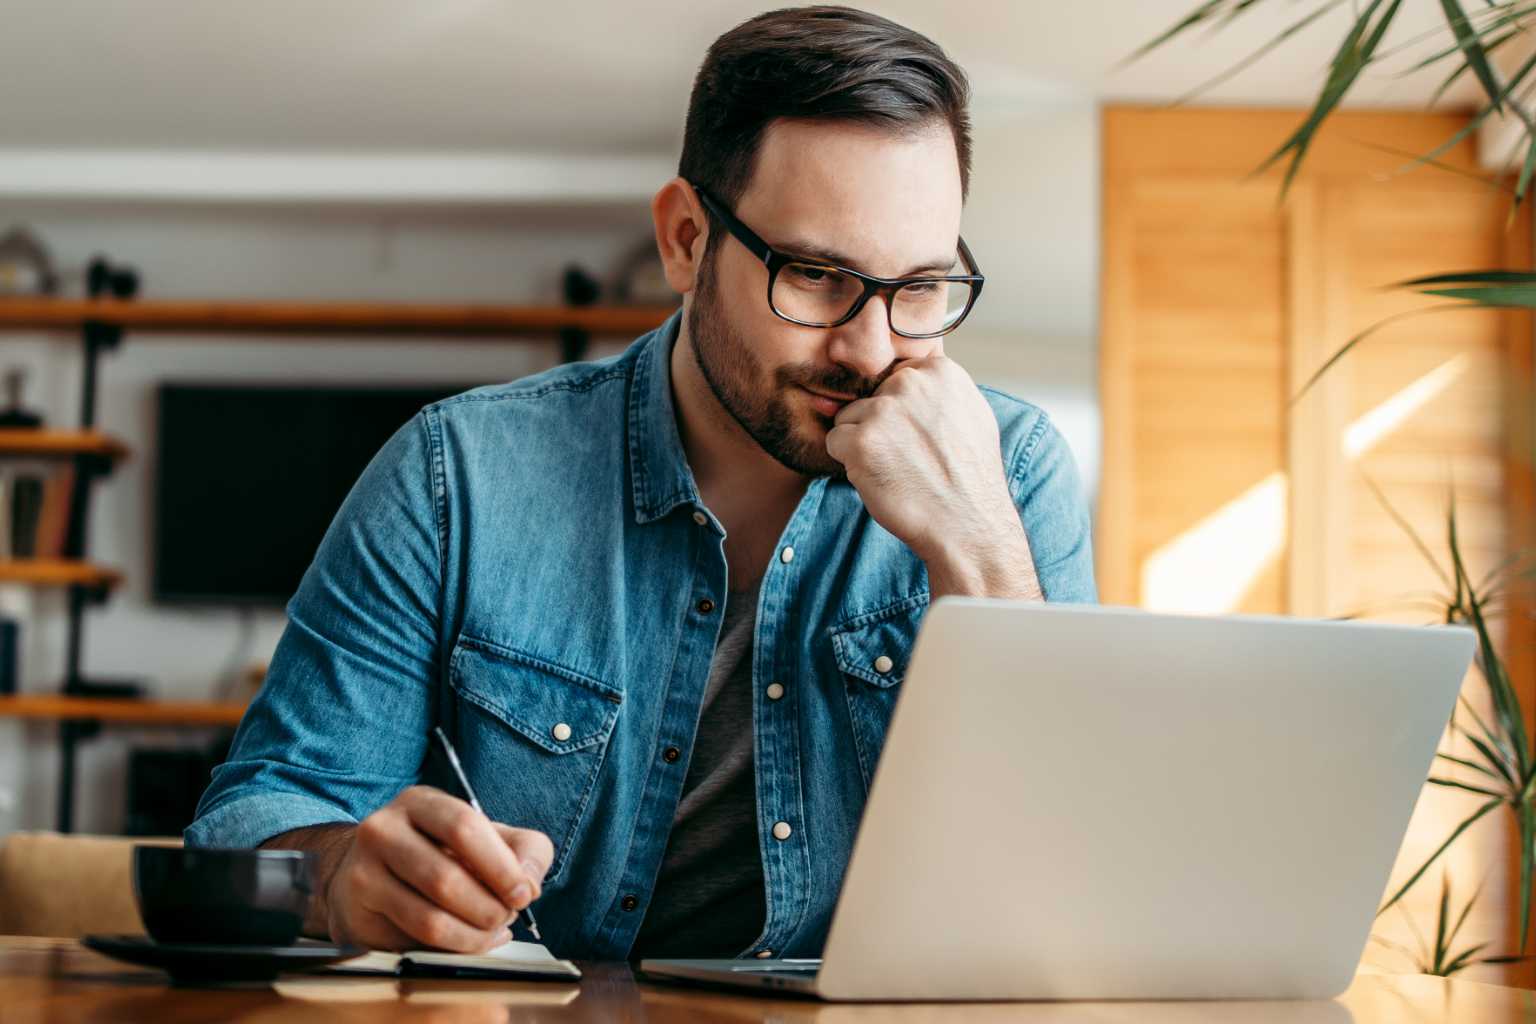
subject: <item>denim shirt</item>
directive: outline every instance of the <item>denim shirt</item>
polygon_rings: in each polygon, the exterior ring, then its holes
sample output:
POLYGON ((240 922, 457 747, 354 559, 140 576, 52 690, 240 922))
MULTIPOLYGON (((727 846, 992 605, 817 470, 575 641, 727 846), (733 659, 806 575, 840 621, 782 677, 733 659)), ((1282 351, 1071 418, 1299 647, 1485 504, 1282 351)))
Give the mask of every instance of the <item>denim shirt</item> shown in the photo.
MULTIPOLYGON (((642 921, 678 804, 728 587, 723 527, 701 500, 680 441, 668 367, 681 313, 610 359, 561 366, 512 383, 479 388, 425 407, 378 451, 337 513, 294 597, 267 675, 184 835, 192 847, 251 847, 291 828, 360 821, 418 780, 432 723, 446 717, 474 789, 491 818, 548 833, 556 850, 536 912, 545 942, 560 957, 625 959, 642 921)), ((930 598, 925 564, 869 515, 851 484, 822 476, 811 481, 762 576, 753 652, 756 801, 767 913, 760 939, 740 955, 819 956, 911 648, 930 598)), ((981 388, 999 423, 1006 476, 1048 601, 1095 601, 1089 516, 1070 451, 1042 410, 993 389, 981 388)))

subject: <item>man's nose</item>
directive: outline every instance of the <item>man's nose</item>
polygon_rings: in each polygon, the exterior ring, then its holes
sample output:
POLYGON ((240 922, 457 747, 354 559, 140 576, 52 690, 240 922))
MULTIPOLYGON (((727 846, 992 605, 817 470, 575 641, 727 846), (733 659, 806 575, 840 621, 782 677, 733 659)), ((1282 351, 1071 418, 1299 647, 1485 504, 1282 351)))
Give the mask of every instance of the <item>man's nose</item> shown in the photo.
POLYGON ((856 316, 848 322, 832 330, 827 356, 834 362, 867 379, 876 378, 886 370, 896 358, 885 300, 879 296, 872 296, 856 316))

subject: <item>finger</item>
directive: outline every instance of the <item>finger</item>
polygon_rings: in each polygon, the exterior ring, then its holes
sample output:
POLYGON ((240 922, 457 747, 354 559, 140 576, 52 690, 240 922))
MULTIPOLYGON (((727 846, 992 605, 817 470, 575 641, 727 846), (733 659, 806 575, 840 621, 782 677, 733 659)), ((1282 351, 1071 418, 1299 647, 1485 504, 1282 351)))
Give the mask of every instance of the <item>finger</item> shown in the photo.
POLYGON ((507 940, 509 933, 505 925, 499 924, 489 928, 477 928, 430 901, 401 880, 393 878, 391 884, 378 884, 372 898, 372 905, 411 939, 407 945, 422 944, 435 948, 464 953, 483 952, 507 940))
POLYGON ((417 946, 419 942, 395 923, 388 914, 397 901, 391 891, 405 886, 380 860, 370 859, 354 867, 350 888, 352 908, 346 940, 374 949, 405 950, 417 946))
POLYGON ((368 949, 402 951, 413 947, 416 942, 384 914, 363 904, 361 908, 358 921, 345 937, 345 943, 363 946, 368 949))
POLYGON ((486 816, 463 801, 427 787, 421 787, 422 792, 406 805, 413 823, 424 833, 455 852, 461 862, 499 899, 511 907, 513 890, 527 880, 526 873, 486 816))
POLYGON ((888 395, 874 395, 866 398, 856 400, 843 407, 834 418, 834 423, 840 426, 866 422, 877 416, 889 414, 895 407, 890 404, 898 400, 888 395))
POLYGON ((532 829, 519 828, 500 823, 493 823, 498 833, 522 864, 533 887, 531 898, 536 900, 542 892, 542 885, 554 857, 553 843, 545 833, 532 829))
POLYGON ((840 423, 827 432, 825 443, 827 454, 835 460, 846 467, 852 454, 853 441, 856 430, 856 425, 840 423))
POLYGON ((874 410, 872 398, 857 399, 842 407, 833 418, 834 425, 848 425, 859 422, 868 418, 874 410))
POLYGON ((373 845, 376 853, 388 870, 420 894, 474 927, 487 928, 506 923, 510 906, 468 872, 460 861, 451 856, 415 829, 408 819, 378 838, 373 845))

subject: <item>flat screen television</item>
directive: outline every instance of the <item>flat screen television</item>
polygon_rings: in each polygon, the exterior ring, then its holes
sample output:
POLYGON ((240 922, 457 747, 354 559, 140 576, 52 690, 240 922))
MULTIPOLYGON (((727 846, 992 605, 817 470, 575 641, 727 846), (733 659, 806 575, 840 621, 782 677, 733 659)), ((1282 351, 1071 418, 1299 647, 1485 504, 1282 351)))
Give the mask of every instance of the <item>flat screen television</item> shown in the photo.
POLYGON ((157 602, 184 604, 283 606, 294 593, 338 507, 368 462, 400 426, 427 404, 476 386, 472 384, 404 387, 363 385, 345 386, 240 385, 168 382, 157 387, 157 452, 154 519, 153 594, 157 602))

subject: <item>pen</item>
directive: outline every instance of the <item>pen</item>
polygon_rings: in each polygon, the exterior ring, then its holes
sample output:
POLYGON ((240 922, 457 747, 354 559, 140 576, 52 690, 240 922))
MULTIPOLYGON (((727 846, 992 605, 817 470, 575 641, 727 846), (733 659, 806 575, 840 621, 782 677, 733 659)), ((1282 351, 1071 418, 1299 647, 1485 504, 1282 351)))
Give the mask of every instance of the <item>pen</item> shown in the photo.
MULTIPOLYGON (((432 737, 443 754, 461 791, 458 795, 465 800, 477 811, 483 814, 483 809, 473 791, 455 750, 440 726, 433 726, 432 737)), ((542 937, 540 933, 530 905, 522 911, 525 925, 537 941, 542 942, 542 937)))

